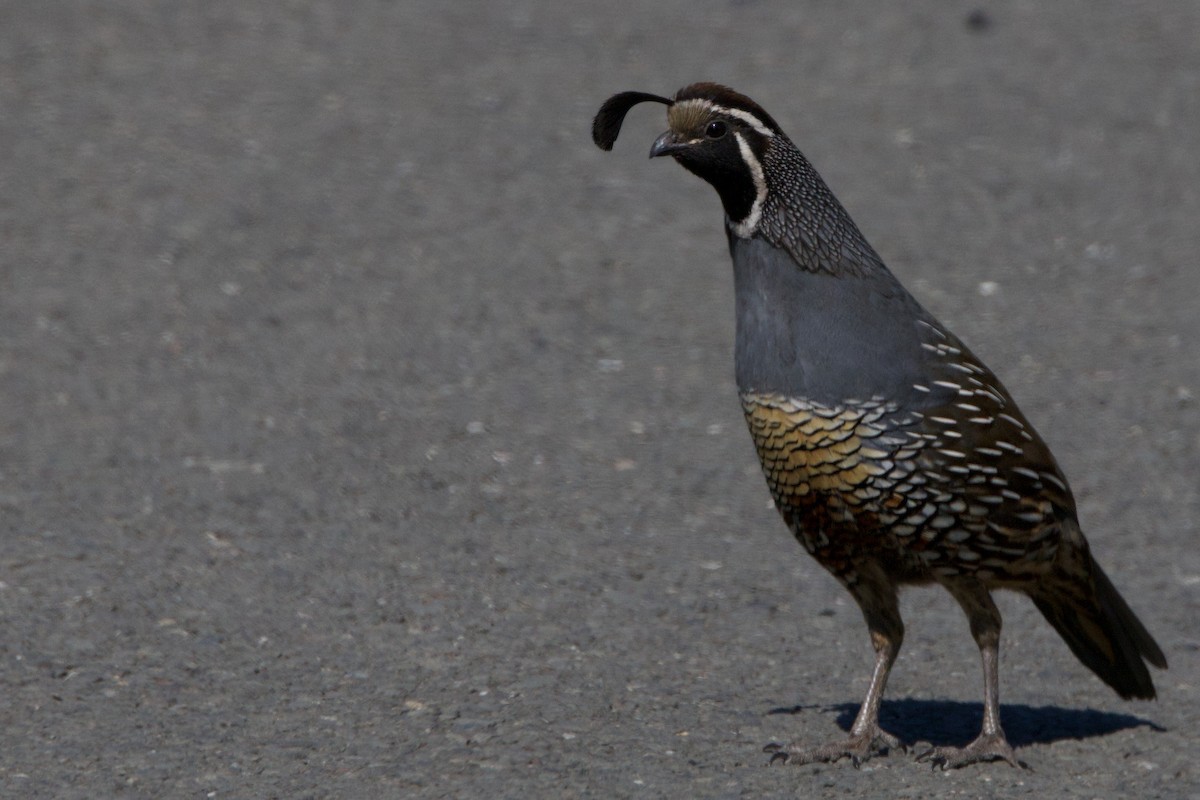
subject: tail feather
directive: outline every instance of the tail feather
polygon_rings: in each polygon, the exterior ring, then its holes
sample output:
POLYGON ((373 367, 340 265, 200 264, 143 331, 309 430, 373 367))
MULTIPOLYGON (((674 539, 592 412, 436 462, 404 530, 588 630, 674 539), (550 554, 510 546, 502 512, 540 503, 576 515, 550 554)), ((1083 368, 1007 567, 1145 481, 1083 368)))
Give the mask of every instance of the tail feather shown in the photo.
POLYGON ((1161 649, 1115 588, 1101 568, 1090 555, 1084 554, 1092 580, 1086 581, 1073 574, 1060 580, 1051 579, 1030 594, 1034 603, 1079 659, 1123 698, 1154 699, 1156 692, 1145 662, 1162 669, 1167 668, 1167 662, 1161 649))

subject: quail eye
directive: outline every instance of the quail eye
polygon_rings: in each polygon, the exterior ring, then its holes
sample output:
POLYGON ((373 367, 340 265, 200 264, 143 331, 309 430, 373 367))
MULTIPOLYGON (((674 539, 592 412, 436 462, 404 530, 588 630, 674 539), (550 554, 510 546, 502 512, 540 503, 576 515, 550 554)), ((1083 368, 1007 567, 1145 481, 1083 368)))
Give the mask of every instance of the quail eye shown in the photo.
POLYGON ((710 139, 720 139, 727 133, 727 126, 724 121, 716 120, 709 123, 705 131, 706 137, 710 139))

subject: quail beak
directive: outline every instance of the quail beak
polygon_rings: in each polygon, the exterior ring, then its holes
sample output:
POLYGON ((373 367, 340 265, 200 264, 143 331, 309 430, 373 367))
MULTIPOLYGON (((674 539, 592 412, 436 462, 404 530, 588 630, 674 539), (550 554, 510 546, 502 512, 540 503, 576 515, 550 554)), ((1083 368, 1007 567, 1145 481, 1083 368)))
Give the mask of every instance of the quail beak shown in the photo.
POLYGON ((662 156, 672 155, 684 149, 685 144, 679 141, 678 137, 674 131, 667 131, 658 137, 651 148, 649 156, 651 158, 662 156))

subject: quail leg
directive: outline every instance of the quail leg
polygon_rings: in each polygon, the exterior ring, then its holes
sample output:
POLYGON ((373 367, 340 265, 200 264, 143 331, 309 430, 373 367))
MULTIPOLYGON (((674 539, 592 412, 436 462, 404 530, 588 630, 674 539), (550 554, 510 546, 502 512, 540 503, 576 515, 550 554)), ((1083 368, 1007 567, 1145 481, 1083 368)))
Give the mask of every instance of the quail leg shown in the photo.
POLYGON ((805 746, 797 742, 786 744, 772 743, 765 746, 763 751, 771 754, 770 763, 803 764, 817 762, 832 762, 844 758, 850 758, 856 767, 873 756, 903 747, 898 738, 883 730, 878 723, 880 705, 890 671, 898 654, 903 638, 903 628, 893 590, 883 593, 888 601, 875 608, 863 604, 876 655, 876 660, 869 689, 847 739, 816 746, 805 746))
POLYGON ((1013 749, 1008 742, 1000 723, 999 706, 998 646, 1001 624, 1000 614, 986 589, 981 585, 973 582, 947 586, 968 615, 973 635, 980 649, 984 678, 984 714, 981 732, 977 738, 963 747, 936 747, 918 755, 917 761, 931 763, 935 769, 953 769, 980 762, 1002 760, 1015 767, 1029 768, 1017 760, 1013 749))

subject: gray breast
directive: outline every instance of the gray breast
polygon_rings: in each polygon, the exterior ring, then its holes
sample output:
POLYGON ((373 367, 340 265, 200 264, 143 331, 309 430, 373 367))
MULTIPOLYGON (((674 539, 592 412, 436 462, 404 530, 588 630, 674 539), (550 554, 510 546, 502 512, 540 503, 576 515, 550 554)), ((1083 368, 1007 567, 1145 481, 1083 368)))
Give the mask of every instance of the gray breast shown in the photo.
POLYGON ((800 269, 789 253, 757 237, 746 239, 731 237, 730 246, 734 268, 737 315, 736 376, 740 390, 782 394, 832 405, 851 399, 883 398, 904 405, 924 405, 939 398, 915 395, 914 384, 926 383, 921 325, 941 327, 878 261, 854 275, 800 269))

